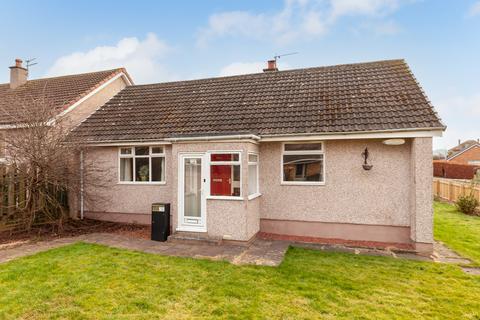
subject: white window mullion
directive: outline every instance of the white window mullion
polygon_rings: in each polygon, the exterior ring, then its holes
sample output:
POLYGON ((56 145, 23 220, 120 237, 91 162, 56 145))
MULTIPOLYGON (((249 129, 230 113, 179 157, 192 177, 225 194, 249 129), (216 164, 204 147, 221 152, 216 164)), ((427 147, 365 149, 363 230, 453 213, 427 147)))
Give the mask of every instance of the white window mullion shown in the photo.
MULTIPOLYGON (((133 181, 131 182, 136 183, 137 181, 137 163, 136 159, 138 159, 134 156, 133 156, 132 160, 133 164, 132 162, 133 172, 133 181)), ((134 151, 135 153, 135 150, 134 151)))
MULTIPOLYGON (((152 156, 150 155, 148 159, 149 159, 149 182, 152 182, 152 156)), ((151 148, 150 146, 150 150, 151 152, 151 148)))

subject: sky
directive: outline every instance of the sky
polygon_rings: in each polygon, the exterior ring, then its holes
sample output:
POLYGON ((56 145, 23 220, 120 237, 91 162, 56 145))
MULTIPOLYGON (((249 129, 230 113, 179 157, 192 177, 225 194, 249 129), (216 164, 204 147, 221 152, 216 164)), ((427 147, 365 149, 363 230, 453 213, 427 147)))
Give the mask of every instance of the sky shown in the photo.
POLYGON ((8 66, 12 65, 15 58, 36 58, 37 65, 30 67, 30 78, 36 78, 125 67, 137 84, 260 72, 268 59, 276 55, 294 52, 299 53, 279 58, 279 68, 283 70, 297 68, 402 58, 407 61, 419 82, 447 127, 443 137, 434 139, 434 149, 452 148, 459 140, 480 139, 480 0, 300 0, 270 1, 266 0, 140 1, 107 0, 103 1, 80 1, 46 0, 42 1, 0 0, 0 65, 6 66, 0 74, 0 83, 9 82, 8 66))

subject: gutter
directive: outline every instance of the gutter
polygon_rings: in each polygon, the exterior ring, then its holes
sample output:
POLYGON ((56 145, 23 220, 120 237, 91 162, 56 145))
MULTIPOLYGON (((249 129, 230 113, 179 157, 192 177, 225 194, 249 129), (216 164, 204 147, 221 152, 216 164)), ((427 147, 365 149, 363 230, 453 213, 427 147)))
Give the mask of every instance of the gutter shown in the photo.
POLYGON ((282 141, 307 140, 311 139, 320 140, 330 140, 353 139, 396 138, 432 137, 441 137, 444 130, 443 126, 438 128, 418 129, 400 129, 380 131, 363 131, 322 133, 303 133, 295 134, 273 135, 262 135, 261 142, 277 141, 282 141))
POLYGON ((245 134, 241 135, 234 135, 212 136, 206 136, 188 137, 166 138, 165 141, 175 142, 188 141, 206 141, 227 140, 244 140, 248 139, 256 141, 260 141, 261 139, 259 136, 251 134, 245 134))
POLYGON ((399 129, 389 130, 367 131, 340 132, 322 133, 309 133, 287 134, 269 134, 260 136, 252 134, 223 135, 213 136, 201 136, 177 137, 158 139, 124 140, 92 141, 86 144, 93 146, 125 146, 140 145, 163 144, 171 144, 177 142, 212 141, 252 140, 256 142, 283 141, 320 140, 364 139, 401 138, 430 137, 441 137, 445 127, 439 127, 435 128, 427 128, 399 129))

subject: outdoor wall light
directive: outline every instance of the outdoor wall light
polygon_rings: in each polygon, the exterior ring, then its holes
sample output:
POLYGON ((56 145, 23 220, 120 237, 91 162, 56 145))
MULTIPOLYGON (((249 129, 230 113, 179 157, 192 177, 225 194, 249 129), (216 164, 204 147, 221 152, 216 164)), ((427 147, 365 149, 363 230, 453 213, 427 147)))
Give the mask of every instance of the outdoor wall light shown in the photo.
POLYGON ((404 139, 387 139, 382 142, 383 144, 393 146, 402 145, 406 142, 405 141, 404 139))
POLYGON ((368 163, 369 152, 367 146, 362 154, 362 155, 364 159, 363 169, 367 171, 372 169, 373 165, 369 164, 368 163))

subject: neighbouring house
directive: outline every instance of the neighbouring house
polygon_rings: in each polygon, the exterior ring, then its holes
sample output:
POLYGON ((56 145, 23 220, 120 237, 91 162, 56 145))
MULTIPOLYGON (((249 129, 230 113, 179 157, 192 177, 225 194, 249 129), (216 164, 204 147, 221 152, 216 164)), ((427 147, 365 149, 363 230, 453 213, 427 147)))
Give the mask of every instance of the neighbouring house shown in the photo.
POLYGON ((462 143, 459 139, 459 144, 453 148, 449 149, 447 155, 447 161, 461 164, 476 165, 480 165, 480 143, 478 139, 476 140, 467 140, 462 143))
POLYGON ((273 238, 315 241, 331 240, 406 245, 420 252, 431 252, 433 247, 432 220, 432 136, 440 136, 445 128, 404 60, 383 61, 279 71, 272 60, 263 73, 126 87, 74 130, 74 134, 91 145, 84 158, 94 159, 111 180, 106 188, 92 191, 107 200, 85 206, 81 214, 91 218, 142 224, 149 224, 151 220, 151 204, 158 202, 171 203, 172 238, 202 238, 248 242, 259 234, 273 238))
MULTIPOLYGON (((133 83, 125 69, 122 68, 111 70, 63 76, 28 80, 28 71, 22 64, 22 59, 15 59, 15 65, 10 67, 10 82, 0 84, 0 132, 2 136, 14 133, 16 129, 21 128, 21 124, 17 121, 15 108, 21 103, 28 105, 32 101, 40 99, 53 109, 52 113, 65 118, 67 126, 73 128, 125 87, 133 83)), ((5 148, 0 146, 0 159, 5 157, 5 148)))

